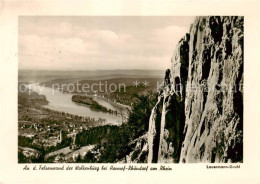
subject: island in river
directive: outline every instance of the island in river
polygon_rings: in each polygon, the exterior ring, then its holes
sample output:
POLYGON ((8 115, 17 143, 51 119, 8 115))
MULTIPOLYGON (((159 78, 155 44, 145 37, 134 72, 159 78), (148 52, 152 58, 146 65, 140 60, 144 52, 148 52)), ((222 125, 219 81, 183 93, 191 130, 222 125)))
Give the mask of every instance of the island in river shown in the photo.
POLYGON ((91 97, 84 95, 73 95, 72 97, 72 101, 78 103, 86 105, 90 107, 90 109, 96 111, 100 111, 109 113, 113 113, 117 114, 117 111, 114 111, 105 107, 101 105, 95 100, 91 97))

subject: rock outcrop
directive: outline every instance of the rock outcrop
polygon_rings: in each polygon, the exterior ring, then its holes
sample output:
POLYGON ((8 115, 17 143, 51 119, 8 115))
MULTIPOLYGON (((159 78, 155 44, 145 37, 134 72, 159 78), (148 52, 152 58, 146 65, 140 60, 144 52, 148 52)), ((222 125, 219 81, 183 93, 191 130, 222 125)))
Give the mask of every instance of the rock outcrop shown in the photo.
POLYGON ((181 39, 177 46, 171 61, 173 66, 166 71, 164 83, 159 91, 157 104, 153 109, 150 118, 148 136, 148 162, 176 163, 213 162, 243 162, 243 93, 242 89, 243 81, 243 17, 234 16, 230 17, 197 17, 191 26, 190 32, 181 39))

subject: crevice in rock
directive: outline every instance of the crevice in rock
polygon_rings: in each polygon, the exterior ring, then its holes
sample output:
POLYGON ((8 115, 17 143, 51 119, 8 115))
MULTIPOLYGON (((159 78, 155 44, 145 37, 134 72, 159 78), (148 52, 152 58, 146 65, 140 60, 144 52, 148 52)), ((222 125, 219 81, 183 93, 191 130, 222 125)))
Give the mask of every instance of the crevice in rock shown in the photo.
POLYGON ((232 43, 230 39, 226 39, 225 44, 225 50, 226 56, 225 54, 225 58, 226 60, 228 56, 232 55, 232 43))
POLYGON ((209 120, 207 124, 208 136, 210 134, 211 128, 211 122, 209 120))
POLYGON ((163 101, 163 97, 157 107, 156 111, 157 117, 156 115, 155 127, 156 133, 154 137, 153 144, 153 154, 152 163, 157 163, 158 159, 158 156, 160 140, 161 124, 161 117, 163 101))
POLYGON ((209 49, 205 49, 207 50, 204 50, 202 55, 203 55, 202 71, 202 80, 207 79, 209 75, 211 66, 211 56, 210 58, 211 50, 209 49))
POLYGON ((223 49, 221 47, 220 49, 216 51, 216 60, 219 64, 222 60, 223 62, 223 52, 222 54, 223 49))
POLYGON ((211 155, 211 163, 214 163, 215 161, 216 155, 216 151, 217 151, 215 146, 212 150, 211 155))
POLYGON ((205 145, 204 142, 200 148, 200 158, 202 158, 204 154, 205 150, 205 145))
POLYGON ((211 34, 214 40, 214 42, 218 42, 218 43, 222 40, 223 32, 223 27, 220 16, 215 16, 217 17, 210 17, 209 21, 209 25, 211 30, 211 34))
POLYGON ((200 137, 201 137, 205 129, 205 123, 206 123, 204 118, 202 125, 201 126, 200 133, 200 137))
POLYGON ((179 95, 181 89, 180 82, 180 78, 179 77, 175 77, 175 92, 179 95))
POLYGON ((243 64, 242 64, 239 69, 238 77, 237 77, 236 81, 236 85, 235 90, 233 96, 233 102, 234 110, 239 116, 241 120, 241 124, 240 122, 237 128, 240 130, 242 130, 243 126, 243 96, 242 91, 239 90, 239 86, 241 79, 242 81, 243 71, 243 64))
POLYGON ((223 72, 222 65, 219 65, 219 69, 218 82, 217 83, 219 86, 220 87, 223 77, 223 72))
POLYGON ((192 109, 193 102, 190 103, 189 116, 188 115, 189 119, 191 117, 192 109))
POLYGON ((199 25, 199 22, 196 26, 196 28, 193 41, 193 50, 197 49, 196 48, 197 41, 197 37, 199 25))
POLYGON ((180 70, 180 84, 181 86, 180 91, 183 96, 185 96, 186 89, 185 88, 186 83, 188 76, 189 60, 189 45, 190 35, 188 34, 186 34, 186 40, 184 40, 182 45, 180 47, 180 61, 181 65, 180 70))
POLYGON ((174 162, 179 162, 180 155, 182 143, 184 138, 183 135, 185 118, 184 105, 183 101, 179 101, 178 99, 179 97, 178 96, 174 94, 170 99, 168 103, 170 104, 168 105, 167 105, 165 121, 165 129, 167 129, 169 133, 168 137, 166 140, 168 144, 169 144, 171 141, 174 148, 174 152, 172 156, 174 160, 174 162))
MULTIPOLYGON (((187 132, 188 126, 185 126, 183 132, 183 138, 185 138, 187 132)), ((184 146, 183 142, 182 144, 182 148, 184 146)))
POLYGON ((203 91, 203 100, 202 109, 202 113, 204 111, 207 99, 208 93, 206 90, 204 93, 203 91))
POLYGON ((196 135, 194 142, 193 147, 195 147, 197 139, 197 137, 196 135))

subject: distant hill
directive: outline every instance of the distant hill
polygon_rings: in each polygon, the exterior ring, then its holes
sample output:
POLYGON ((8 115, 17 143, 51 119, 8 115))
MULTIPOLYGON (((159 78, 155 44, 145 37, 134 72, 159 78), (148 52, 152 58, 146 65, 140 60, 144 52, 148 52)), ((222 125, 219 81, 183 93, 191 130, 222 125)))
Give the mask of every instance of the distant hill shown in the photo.
POLYGON ((164 75, 165 71, 163 70, 102 70, 90 71, 86 70, 70 71, 55 71, 35 70, 19 70, 18 73, 18 81, 21 82, 30 82, 32 83, 37 82, 41 82, 40 83, 58 79, 63 79, 75 81, 82 80, 101 80, 117 78, 162 78, 164 75))

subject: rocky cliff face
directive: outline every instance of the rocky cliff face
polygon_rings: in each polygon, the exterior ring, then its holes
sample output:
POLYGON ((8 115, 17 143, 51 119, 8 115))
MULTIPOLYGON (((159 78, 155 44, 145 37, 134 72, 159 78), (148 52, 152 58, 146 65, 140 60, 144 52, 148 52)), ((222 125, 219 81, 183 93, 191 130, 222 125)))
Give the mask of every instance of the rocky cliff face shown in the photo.
POLYGON ((171 61, 172 65, 171 69, 166 71, 164 83, 159 91, 157 104, 152 111, 149 124, 148 141, 148 162, 178 163, 207 162, 242 162, 243 158, 243 94, 242 90, 243 80, 243 17, 197 17, 191 26, 190 31, 179 41, 171 61))

